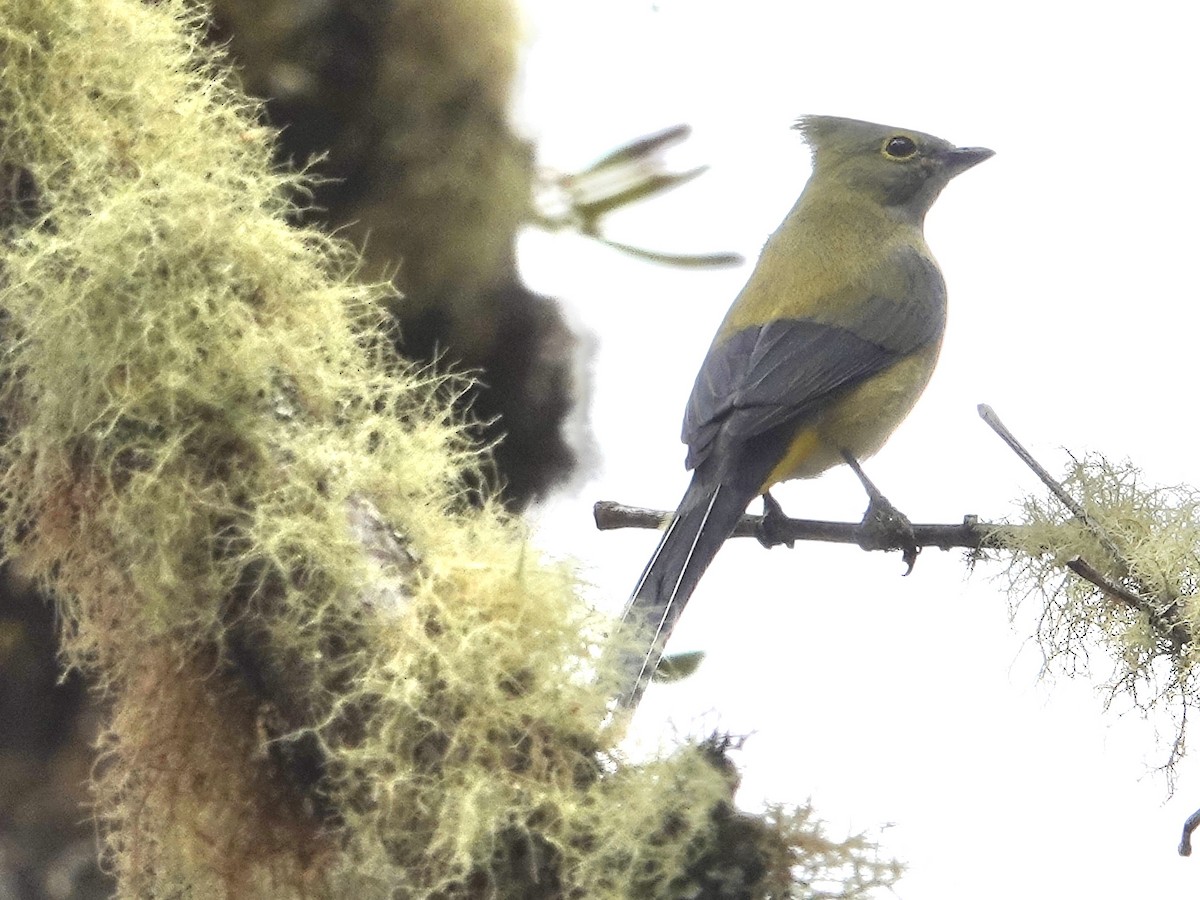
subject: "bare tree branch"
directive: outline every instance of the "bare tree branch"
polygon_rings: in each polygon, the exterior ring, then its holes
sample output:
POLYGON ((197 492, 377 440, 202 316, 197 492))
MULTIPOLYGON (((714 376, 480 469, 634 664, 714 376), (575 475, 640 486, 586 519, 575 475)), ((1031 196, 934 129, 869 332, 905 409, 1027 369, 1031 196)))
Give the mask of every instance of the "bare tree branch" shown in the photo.
MULTIPOLYGON (((799 540, 855 544, 867 549, 882 549, 873 538, 873 532, 861 524, 788 518, 780 521, 778 529, 772 529, 771 545, 799 540)), ((980 522, 976 516, 967 515, 961 524, 912 524, 916 545, 923 547, 935 547, 945 550, 960 548, 975 550, 983 549, 1005 525, 980 522)), ((599 531, 626 528, 660 529, 673 512, 629 506, 613 501, 597 501, 594 506, 594 518, 599 531)), ((731 536, 764 539, 762 528, 763 515, 745 514, 731 536)))

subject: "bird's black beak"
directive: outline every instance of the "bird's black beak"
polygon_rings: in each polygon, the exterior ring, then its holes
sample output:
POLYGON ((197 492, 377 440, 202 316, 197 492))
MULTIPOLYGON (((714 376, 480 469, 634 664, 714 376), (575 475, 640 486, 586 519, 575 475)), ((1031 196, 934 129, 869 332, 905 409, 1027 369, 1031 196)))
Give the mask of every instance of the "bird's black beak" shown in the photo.
POLYGON ((995 152, 990 149, 981 147, 962 147, 951 149, 940 154, 941 161, 951 176, 959 174, 993 156, 995 152))

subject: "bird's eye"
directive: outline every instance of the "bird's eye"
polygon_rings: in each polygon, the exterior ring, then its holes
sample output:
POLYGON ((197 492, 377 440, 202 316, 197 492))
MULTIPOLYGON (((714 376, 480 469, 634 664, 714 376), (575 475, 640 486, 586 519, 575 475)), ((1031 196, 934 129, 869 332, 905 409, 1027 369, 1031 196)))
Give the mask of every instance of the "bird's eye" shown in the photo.
POLYGON ((907 159, 913 156, 917 150, 917 144, 910 138, 903 135, 899 135, 889 138, 882 149, 885 155, 897 160, 907 159))

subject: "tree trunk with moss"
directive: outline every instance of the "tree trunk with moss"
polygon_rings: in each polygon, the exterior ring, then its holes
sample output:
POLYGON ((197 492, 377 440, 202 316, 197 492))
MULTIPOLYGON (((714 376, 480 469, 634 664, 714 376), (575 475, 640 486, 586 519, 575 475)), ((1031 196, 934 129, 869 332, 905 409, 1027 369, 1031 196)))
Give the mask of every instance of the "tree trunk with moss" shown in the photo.
POLYGON ((493 447, 484 485, 515 511, 568 477, 582 436, 566 434, 571 406, 583 395, 577 341, 555 301, 525 288, 515 268, 515 239, 530 213, 534 150, 510 126, 508 115, 518 61, 518 16, 512 0, 392 0, 365 4, 356 0, 213 0, 212 40, 227 45, 244 89, 265 101, 266 117, 280 130, 277 157, 292 164, 310 165, 320 178, 312 187, 312 201, 297 217, 348 238, 361 251, 367 272, 391 278, 404 297, 388 303, 403 354, 477 376, 456 404, 474 438, 493 447))

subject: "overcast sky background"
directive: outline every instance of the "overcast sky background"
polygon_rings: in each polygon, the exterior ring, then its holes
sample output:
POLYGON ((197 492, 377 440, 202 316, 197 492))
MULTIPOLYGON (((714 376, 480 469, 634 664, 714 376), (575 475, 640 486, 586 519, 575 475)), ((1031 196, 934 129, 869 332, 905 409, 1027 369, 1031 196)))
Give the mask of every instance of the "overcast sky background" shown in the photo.
MULTIPOLYGON (((1037 482, 976 416, 975 404, 988 401, 1052 472, 1065 470, 1064 448, 1135 460, 1152 482, 1200 482, 1194 410, 1197 226, 1195 29, 1181 3, 794 3, 758 0, 526 0, 529 53, 517 116, 546 166, 575 171, 626 140, 683 121, 696 130, 679 163, 710 162, 712 172, 667 197, 613 216, 607 229, 615 239, 668 251, 738 250, 753 260, 809 175, 808 151, 789 125, 801 113, 838 114, 927 131, 963 145, 991 146, 997 156, 951 183, 928 217, 927 236, 950 287, 950 319, 939 369, 916 410, 866 469, 913 522, 957 522, 967 513, 999 519, 1037 482)), ((926 550, 907 579, 899 557, 810 544, 768 552, 738 540, 724 548, 688 607, 670 649, 707 651, 701 671, 681 685, 651 688, 634 725, 644 745, 719 728, 752 736, 738 757, 745 772, 741 803, 813 801, 834 827, 876 831, 886 850, 910 864, 897 893, 904 899, 1195 896, 1200 862, 1175 855, 1181 823, 1200 803, 1200 763, 1185 760, 1174 799, 1154 769, 1166 759, 1172 724, 1167 716, 1145 721, 1122 700, 1107 713, 1095 679, 1038 679, 1042 656, 1030 639, 1037 608, 1023 609, 1012 626, 995 565, 968 575, 962 554, 926 550)), ((595 532, 589 508, 597 498, 672 509, 687 485, 679 429, 683 406, 712 333, 751 268, 700 273, 654 266, 574 235, 531 232, 520 243, 521 269, 532 288, 566 299, 578 330, 593 335, 590 475, 537 510, 535 540, 550 553, 577 558, 597 604, 617 612, 657 542, 651 531, 595 532)), ((857 521, 866 502, 853 475, 841 469, 777 492, 790 515, 857 521)))

